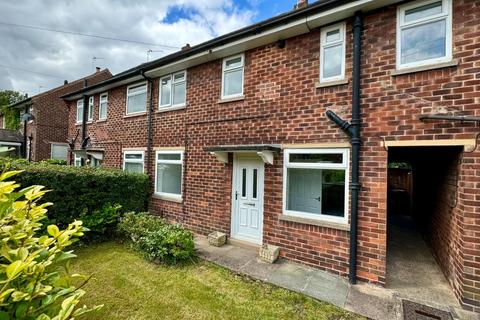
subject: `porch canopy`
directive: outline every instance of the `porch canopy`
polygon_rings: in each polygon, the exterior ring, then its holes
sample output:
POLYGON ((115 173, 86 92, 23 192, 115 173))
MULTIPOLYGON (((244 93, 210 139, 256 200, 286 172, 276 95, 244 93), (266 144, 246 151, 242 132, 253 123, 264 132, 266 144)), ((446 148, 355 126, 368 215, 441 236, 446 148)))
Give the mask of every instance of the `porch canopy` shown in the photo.
POLYGON ((228 163, 228 153, 255 153, 262 159, 264 163, 269 164, 273 164, 274 153, 278 153, 281 149, 279 145, 265 144, 258 144, 254 145, 228 145, 205 147, 203 151, 209 152, 217 158, 217 160, 223 163, 228 163))
POLYGON ((89 156, 98 160, 102 161, 104 157, 104 150, 102 149, 96 149, 88 148, 84 150, 83 149, 77 150, 73 150, 73 153, 78 157, 86 159, 89 156))

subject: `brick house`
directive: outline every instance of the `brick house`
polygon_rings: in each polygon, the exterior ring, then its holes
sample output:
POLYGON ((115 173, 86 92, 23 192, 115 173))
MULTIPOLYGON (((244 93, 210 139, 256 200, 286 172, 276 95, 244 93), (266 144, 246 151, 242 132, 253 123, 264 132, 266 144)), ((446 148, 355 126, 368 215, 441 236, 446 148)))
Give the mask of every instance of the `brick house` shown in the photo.
POLYGON ((477 148, 480 105, 480 3, 474 0, 380 1, 335 1, 301 4, 293 11, 128 70, 100 83, 64 96, 69 105, 69 138, 84 134, 74 147, 75 164, 87 163, 148 173, 152 179, 151 211, 170 220, 180 223, 200 234, 221 231, 236 239, 256 244, 265 243, 280 246, 282 257, 348 277, 353 284, 357 280, 388 286, 388 263, 392 252, 390 240, 399 241, 397 221, 416 224, 458 299, 466 309, 480 311, 480 248, 478 244, 480 220, 480 153, 477 148), (86 108, 93 110, 91 120, 85 121, 86 108))
MULTIPOLYGON (((51 159, 67 160, 68 146, 67 140, 68 134, 68 119, 69 115, 67 110, 65 101, 60 97, 71 92, 79 90, 85 85, 85 80, 89 86, 113 77, 108 69, 101 70, 97 68, 96 72, 88 76, 69 83, 66 79, 63 85, 31 97, 27 97, 21 101, 11 105, 10 107, 19 109, 21 114, 29 112, 33 117, 31 121, 22 121, 20 132, 15 134, 23 136, 22 146, 24 146, 21 154, 24 158, 36 161, 51 159), (27 134, 24 136, 25 128, 27 134)), ((1 117, 0 122, 3 127, 3 117, 1 117)))

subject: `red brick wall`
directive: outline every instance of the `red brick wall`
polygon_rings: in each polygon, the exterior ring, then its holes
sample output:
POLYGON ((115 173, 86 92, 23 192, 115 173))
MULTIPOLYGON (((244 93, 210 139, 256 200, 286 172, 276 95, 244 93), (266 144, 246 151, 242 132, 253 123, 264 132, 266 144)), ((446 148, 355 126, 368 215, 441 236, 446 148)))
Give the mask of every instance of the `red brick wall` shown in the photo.
MULTIPOLYGON (((319 29, 308 34, 288 39, 283 50, 273 44, 246 51, 244 101, 218 103, 221 87, 221 60, 190 68, 187 77, 187 109, 154 113, 153 147, 185 147, 185 155, 183 204, 156 199, 151 202, 152 210, 172 220, 178 221, 203 234, 217 229, 229 233, 230 223, 232 164, 223 165, 203 149, 208 146, 235 144, 264 144, 348 142, 347 137, 324 116, 329 107, 346 119, 351 118, 351 84, 315 89, 319 76, 319 29)), ((388 152, 382 145, 383 140, 473 139, 477 136, 478 128, 470 123, 434 122, 425 123, 418 120, 418 115, 443 112, 479 116, 480 112, 480 35, 478 1, 459 0, 454 3, 454 56, 459 62, 458 66, 397 76, 389 74, 395 69, 396 7, 384 8, 366 15, 362 51, 362 144, 360 160, 361 185, 359 208, 358 276, 361 280, 385 285, 386 265, 386 213, 388 152)), ((277 218, 282 214, 282 154, 275 156, 274 165, 265 165, 264 242, 281 246, 284 257, 344 275, 348 272, 348 232, 322 227, 281 221, 277 218)), ((480 248, 476 242, 480 220, 480 198, 478 194, 480 171, 479 153, 464 153, 460 167, 458 197, 458 205, 452 212, 455 223, 449 227, 455 235, 455 241, 447 243, 452 256, 442 263, 450 275, 449 279, 457 294, 469 308, 478 308, 480 299, 480 248)), ((124 118, 126 86, 109 90, 109 112, 107 121, 88 126, 93 142, 107 149, 106 166, 121 167, 121 148, 146 147, 147 120, 145 115, 129 118, 124 118)), ((351 21, 347 23, 347 73, 350 80, 352 40, 351 21)), ((70 106, 70 138, 78 127, 74 125, 75 101, 70 106)), ((154 85, 155 111, 158 104, 158 79, 154 85)), ((94 108, 98 113, 98 94, 94 108)), ((154 172, 154 161, 148 167, 154 172)))

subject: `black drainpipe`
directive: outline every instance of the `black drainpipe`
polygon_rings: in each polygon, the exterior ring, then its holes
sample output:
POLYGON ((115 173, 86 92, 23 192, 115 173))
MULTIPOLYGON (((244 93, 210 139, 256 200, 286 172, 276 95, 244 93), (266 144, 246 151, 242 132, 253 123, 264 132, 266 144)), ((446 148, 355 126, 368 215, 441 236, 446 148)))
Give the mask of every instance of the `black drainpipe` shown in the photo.
MULTIPOLYGON (((83 109, 82 130, 81 149, 84 150, 86 149, 86 145, 85 140, 87 137, 87 126, 88 108, 89 100, 88 96, 84 94, 83 97, 83 109)), ((83 166, 86 164, 86 160, 83 156, 81 159, 81 166, 83 166)), ((85 89, 88 85, 87 79, 84 79, 84 83, 83 84, 85 89)))
POLYGON ((361 12, 356 12, 354 17, 353 28, 353 56, 352 89, 352 119, 350 123, 342 119, 331 110, 326 111, 326 116, 341 128, 341 129, 349 135, 352 148, 352 174, 350 186, 351 192, 351 219, 350 242, 349 267, 349 282, 356 285, 357 255, 357 241, 358 199, 359 191, 361 186, 359 182, 359 161, 361 140, 360 135, 361 120, 360 115, 360 92, 361 64, 361 39, 363 27, 363 21, 361 12))
POLYGON ((152 120, 154 109, 154 101, 153 97, 154 89, 154 83, 152 78, 148 77, 144 74, 144 70, 143 69, 139 71, 141 75, 144 79, 146 79, 149 84, 150 91, 149 94, 149 104, 147 128, 147 143, 146 160, 147 174, 151 173, 150 172, 151 159, 151 155, 153 140, 152 134, 153 130, 152 126, 153 118, 152 120))

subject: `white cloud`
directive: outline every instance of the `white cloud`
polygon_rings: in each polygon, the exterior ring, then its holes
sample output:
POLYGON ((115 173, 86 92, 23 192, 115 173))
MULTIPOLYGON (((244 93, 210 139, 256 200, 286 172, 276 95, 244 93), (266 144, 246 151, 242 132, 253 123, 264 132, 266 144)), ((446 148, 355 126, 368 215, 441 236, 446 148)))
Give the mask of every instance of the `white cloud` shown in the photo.
MULTIPOLYGON (((241 9, 231 0, 149 0, 141 1, 115 0, 90 1, 80 0, 65 1, 47 0, 18 0, 0 2, 1 22, 38 26, 54 29, 71 31, 180 47, 187 43, 194 45, 214 37, 248 25, 252 22, 256 12, 241 9), (176 10, 185 13, 173 21, 166 21, 170 10, 176 10)), ((151 58, 157 58, 172 51, 165 48, 92 38, 0 25, 0 64, 58 76, 59 78, 48 77, 0 67, 0 89, 13 89, 27 92, 31 95, 62 84, 64 79, 73 80, 91 73, 95 66, 108 67, 113 73, 117 73, 146 61, 147 49, 157 50, 162 49, 163 53, 151 53, 151 58), (103 58, 92 65, 92 56, 103 58)))

